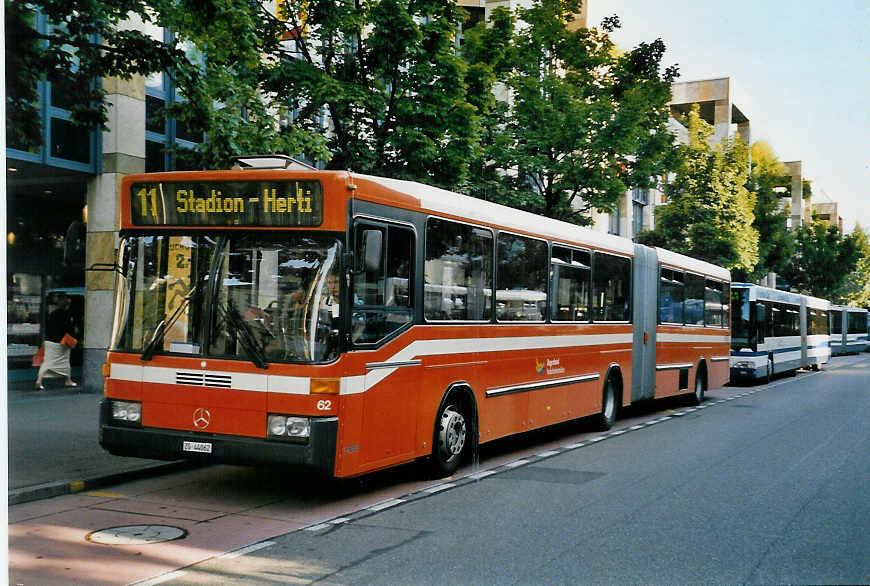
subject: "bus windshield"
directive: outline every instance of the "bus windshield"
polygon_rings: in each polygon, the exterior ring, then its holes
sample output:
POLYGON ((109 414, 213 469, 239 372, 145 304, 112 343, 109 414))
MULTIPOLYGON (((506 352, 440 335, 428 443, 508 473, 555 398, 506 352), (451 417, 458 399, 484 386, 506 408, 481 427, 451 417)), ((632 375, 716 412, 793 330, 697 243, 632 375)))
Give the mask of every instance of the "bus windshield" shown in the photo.
POLYGON ((128 236, 122 241, 119 252, 119 272, 112 350, 140 353, 145 361, 155 354, 179 354, 251 361, 262 368, 269 362, 312 363, 328 362, 337 358, 340 326, 339 313, 340 286, 339 269, 340 244, 336 238, 317 234, 266 234, 233 232, 228 234, 195 233, 162 235, 128 236))
POLYGON ((735 350, 742 350, 749 349, 754 351, 755 340, 752 334, 753 330, 752 325, 751 305, 749 299, 749 289, 732 289, 731 292, 732 327, 731 332, 731 347, 735 350))

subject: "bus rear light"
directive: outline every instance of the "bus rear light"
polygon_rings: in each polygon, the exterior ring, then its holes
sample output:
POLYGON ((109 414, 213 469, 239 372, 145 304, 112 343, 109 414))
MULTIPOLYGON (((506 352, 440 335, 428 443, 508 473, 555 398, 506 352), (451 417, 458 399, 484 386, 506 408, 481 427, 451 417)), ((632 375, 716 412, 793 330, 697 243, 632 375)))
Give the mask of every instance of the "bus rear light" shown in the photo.
POLYGON ((311 379, 310 386, 310 394, 329 394, 338 395, 340 388, 340 379, 311 379))
POLYGON ((121 401, 113 400, 111 403, 111 408, 112 418, 117 421, 129 423, 141 423, 141 403, 129 401, 121 401))
POLYGON ((308 439, 310 435, 310 419, 306 417, 302 417, 274 414, 269 414, 267 418, 267 436, 271 439, 300 440, 304 441, 308 439))

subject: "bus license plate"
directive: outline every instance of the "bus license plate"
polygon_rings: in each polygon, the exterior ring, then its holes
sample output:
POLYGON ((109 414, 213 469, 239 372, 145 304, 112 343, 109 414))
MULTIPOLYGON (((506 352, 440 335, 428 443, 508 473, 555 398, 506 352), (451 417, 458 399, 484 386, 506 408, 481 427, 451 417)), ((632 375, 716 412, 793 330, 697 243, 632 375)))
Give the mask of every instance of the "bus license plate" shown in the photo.
POLYGON ((199 442, 183 441, 183 451, 189 452, 206 453, 212 453, 212 444, 207 442, 199 442))

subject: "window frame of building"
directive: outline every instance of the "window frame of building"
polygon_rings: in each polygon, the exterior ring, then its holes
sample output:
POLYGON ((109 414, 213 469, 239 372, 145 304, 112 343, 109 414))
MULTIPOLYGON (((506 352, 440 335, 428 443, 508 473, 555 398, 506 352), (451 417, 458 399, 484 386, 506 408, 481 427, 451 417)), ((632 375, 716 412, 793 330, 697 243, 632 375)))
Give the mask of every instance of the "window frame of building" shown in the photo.
POLYGON ((609 217, 608 234, 619 236, 620 234, 621 212, 621 205, 617 205, 616 209, 612 212, 610 212, 609 217))
POLYGON ((649 189, 635 188, 631 191, 632 207, 632 238, 635 238, 643 229, 643 218, 646 206, 649 204, 649 189))
MULTIPOLYGON (((200 144, 183 138, 179 138, 179 129, 180 125, 179 120, 166 116, 162 111, 159 115, 163 122, 163 131, 149 130, 148 108, 149 98, 163 103, 160 107, 165 108, 185 101, 167 73, 161 72, 146 79, 146 119, 145 124, 146 172, 153 172, 183 170, 178 168, 178 162, 172 148, 188 150, 195 150, 200 144), (162 164, 155 167, 154 160, 148 155, 149 148, 159 147, 162 164), (156 79, 159 74, 160 84, 150 84, 151 78, 156 79)), ((164 43, 169 43, 173 38, 173 33, 164 28, 160 28, 164 43)))
MULTIPOLYGON (((73 130, 79 130, 87 135, 87 162, 53 155, 56 145, 55 121, 65 124, 71 124, 71 110, 52 104, 52 83, 46 80, 37 81, 38 108, 42 131, 42 144, 29 152, 7 144, 6 152, 7 158, 92 174, 99 174, 102 170, 102 158, 97 156, 101 149, 102 141, 102 132, 72 126, 73 130)), ((52 26, 41 12, 37 14, 36 25, 37 33, 45 34, 52 26)))

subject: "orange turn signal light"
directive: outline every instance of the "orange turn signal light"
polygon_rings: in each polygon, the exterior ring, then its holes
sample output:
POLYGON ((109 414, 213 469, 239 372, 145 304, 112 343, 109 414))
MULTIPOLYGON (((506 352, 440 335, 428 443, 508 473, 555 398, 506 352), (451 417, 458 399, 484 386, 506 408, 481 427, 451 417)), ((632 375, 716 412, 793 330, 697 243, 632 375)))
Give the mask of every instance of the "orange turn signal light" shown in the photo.
POLYGON ((311 379, 310 384, 310 390, 311 394, 329 394, 338 395, 340 390, 340 379, 311 379))
POLYGON ((111 368, 110 364, 105 362, 102 366, 102 375, 104 378, 108 378, 110 376, 111 368))

